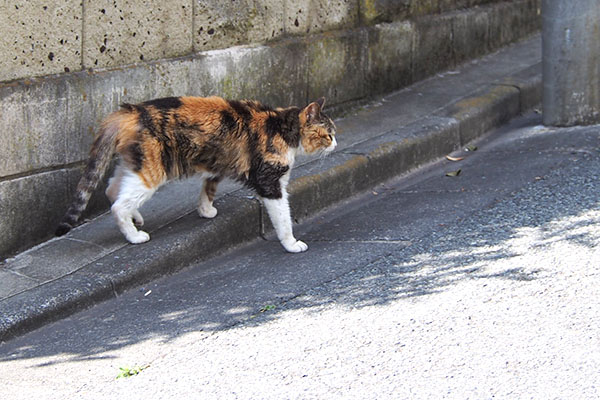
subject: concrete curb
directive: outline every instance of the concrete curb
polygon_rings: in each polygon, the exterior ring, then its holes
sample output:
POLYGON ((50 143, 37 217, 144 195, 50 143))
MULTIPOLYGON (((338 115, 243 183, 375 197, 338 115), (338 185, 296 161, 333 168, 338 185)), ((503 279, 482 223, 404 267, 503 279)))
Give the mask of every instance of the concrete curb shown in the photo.
MULTIPOLYGON (((290 196, 294 217, 300 220, 387 180, 458 149, 491 129, 504 123, 538 104, 541 99, 541 70, 535 65, 521 70, 496 82, 487 84, 471 93, 406 124, 396 126, 357 142, 325 159, 297 166, 299 176, 290 185, 290 196)), ((233 192, 218 200, 219 216, 210 223, 199 224, 194 210, 155 230, 148 245, 135 246, 125 245, 85 265, 66 275, 0 301, 0 341, 4 341, 102 301, 116 296, 125 290, 179 270, 193 262, 204 260, 265 235, 271 229, 259 203, 244 189, 233 192)))
POLYGON ((343 151, 342 154, 355 154, 352 158, 346 160, 319 174, 301 177, 292 182, 290 186, 290 196, 295 216, 306 217, 327 207, 371 188, 383 182, 457 150, 493 128, 501 125, 537 105, 541 100, 538 89, 541 88, 541 76, 532 76, 519 82, 519 86, 489 86, 474 96, 460 100, 463 105, 452 105, 439 112, 434 116, 421 119, 399 129, 371 139, 343 151))

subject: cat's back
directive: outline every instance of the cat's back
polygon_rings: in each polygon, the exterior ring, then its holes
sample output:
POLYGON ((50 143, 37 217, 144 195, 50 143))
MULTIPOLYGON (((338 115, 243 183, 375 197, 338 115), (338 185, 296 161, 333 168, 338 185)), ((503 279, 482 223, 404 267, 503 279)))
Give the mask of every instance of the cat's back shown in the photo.
POLYGON ((223 113, 229 113, 230 106, 226 100, 220 97, 202 97, 185 96, 181 97, 174 97, 152 100, 140 104, 152 117, 164 126, 168 126, 172 129, 187 128, 194 128, 206 134, 210 134, 218 130, 222 122, 223 113))
POLYGON ((221 131, 225 128, 235 129, 235 124, 264 123, 265 119, 276 114, 276 110, 259 102, 251 100, 229 100, 216 96, 206 97, 183 96, 179 97, 168 97, 151 100, 136 104, 123 103, 121 110, 113 114, 121 116, 128 114, 138 118, 141 126, 154 132, 157 128, 196 127, 207 133, 214 131, 221 131))
POLYGON ((186 96, 177 98, 180 100, 180 106, 173 111, 180 120, 194 122, 203 125, 209 125, 220 122, 221 116, 225 113, 231 112, 231 108, 228 101, 220 97, 215 96, 209 97, 203 97, 186 96))
POLYGON ((195 127, 207 132, 217 127, 224 113, 231 113, 229 102, 220 97, 203 97, 183 96, 181 97, 168 97, 151 100, 136 104, 123 103, 120 110, 110 115, 107 119, 136 117, 141 128, 152 132, 169 128, 184 127, 195 127))
POLYGON ((116 150, 134 171, 141 170, 147 165, 155 165, 158 171, 161 163, 164 173, 156 174, 157 178, 151 181, 161 182, 164 176, 170 178, 190 174, 197 170, 207 170, 218 175, 229 175, 238 176, 247 175, 251 159, 255 157, 255 152, 259 149, 266 151, 267 143, 264 132, 264 115, 275 112, 255 101, 226 100, 220 97, 202 97, 183 96, 156 99, 137 104, 123 104, 121 109, 106 119, 115 121, 118 133, 116 150))

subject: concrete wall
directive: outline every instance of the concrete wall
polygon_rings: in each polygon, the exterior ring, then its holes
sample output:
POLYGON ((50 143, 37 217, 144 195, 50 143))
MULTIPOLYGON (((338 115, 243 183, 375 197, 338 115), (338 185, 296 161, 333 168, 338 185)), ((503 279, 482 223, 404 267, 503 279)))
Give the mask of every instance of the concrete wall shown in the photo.
MULTIPOLYGON (((168 95, 220 95, 231 98, 254 98, 276 105, 303 105, 310 99, 326 95, 329 106, 339 106, 399 88, 519 39, 540 28, 540 0, 495 1, 475 0, 285 0, 192 1, 60 0, 55 1, 30 0, 1 3, 0 8, 0 131, 3 139, 0 148, 0 259, 49 237, 69 202, 91 143, 97 123, 123 101, 136 102, 168 95)), ((97 211, 107 206, 106 201, 99 195, 91 208, 97 211)))

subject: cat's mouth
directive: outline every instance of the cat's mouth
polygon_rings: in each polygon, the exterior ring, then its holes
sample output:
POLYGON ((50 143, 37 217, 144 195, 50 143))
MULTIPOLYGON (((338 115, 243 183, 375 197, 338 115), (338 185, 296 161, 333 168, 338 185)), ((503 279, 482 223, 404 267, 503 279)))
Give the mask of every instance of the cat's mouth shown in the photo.
POLYGON ((325 153, 330 153, 336 148, 337 144, 337 142, 335 136, 332 136, 332 143, 325 149, 325 153))

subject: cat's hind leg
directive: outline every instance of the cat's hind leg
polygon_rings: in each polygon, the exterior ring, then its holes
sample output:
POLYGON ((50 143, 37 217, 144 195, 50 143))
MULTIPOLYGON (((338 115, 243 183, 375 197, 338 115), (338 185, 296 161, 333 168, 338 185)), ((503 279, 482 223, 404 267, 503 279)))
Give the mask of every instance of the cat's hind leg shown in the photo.
POLYGON ((115 202, 118 196, 120 189, 124 171, 120 165, 116 167, 114 175, 110 178, 108 182, 108 186, 105 191, 105 193, 112 205, 115 202))
POLYGON ((150 239, 148 233, 138 230, 133 223, 133 218, 141 218, 138 209, 141 205, 151 197, 157 188, 148 188, 137 174, 127 169, 123 169, 118 195, 113 204, 111 210, 115 217, 118 226, 120 230, 129 242, 134 244, 143 243, 150 239))
POLYGON ((201 217, 208 218, 214 218, 217 214, 217 209, 213 205, 214 198, 216 193, 216 191, 220 178, 218 177, 211 177, 204 180, 203 187, 199 197, 198 212, 201 217))
MULTIPOLYGON (((111 203, 114 204, 117 199, 119 192, 121 188, 121 182, 123 178, 124 172, 124 168, 119 165, 116 169, 114 175, 109 179, 108 186, 105 193, 111 203)), ((132 215, 133 221, 136 226, 143 226, 144 222, 143 218, 138 210, 133 210, 132 215)))
POLYGON ((132 214, 133 222, 135 226, 140 227, 144 225, 144 220, 142 216, 139 211, 140 210, 133 210, 132 214))

